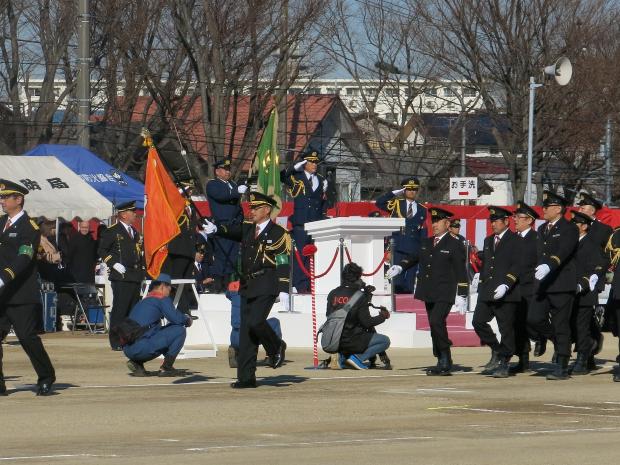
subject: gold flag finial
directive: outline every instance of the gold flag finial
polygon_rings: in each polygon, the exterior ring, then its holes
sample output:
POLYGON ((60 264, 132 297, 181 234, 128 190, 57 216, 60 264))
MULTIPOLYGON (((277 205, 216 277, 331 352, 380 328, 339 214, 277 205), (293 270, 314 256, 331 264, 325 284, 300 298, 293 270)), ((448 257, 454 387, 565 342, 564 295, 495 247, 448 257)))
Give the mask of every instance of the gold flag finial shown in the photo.
POLYGON ((154 147, 153 139, 152 138, 150 132, 147 128, 142 128, 141 131, 141 135, 144 139, 143 144, 143 146, 151 148, 152 147, 154 147))

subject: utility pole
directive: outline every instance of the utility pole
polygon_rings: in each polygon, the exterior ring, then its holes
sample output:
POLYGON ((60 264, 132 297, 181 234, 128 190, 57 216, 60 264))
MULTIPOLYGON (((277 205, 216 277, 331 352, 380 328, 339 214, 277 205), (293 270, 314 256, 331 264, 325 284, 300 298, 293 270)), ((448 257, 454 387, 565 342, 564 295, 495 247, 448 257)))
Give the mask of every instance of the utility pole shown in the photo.
POLYGON ((612 164, 612 142, 611 138, 612 136, 611 132, 612 126, 611 118, 608 117, 606 126, 605 149, 605 157, 606 179, 605 186, 606 200, 606 204, 609 206, 612 200, 612 187, 613 183, 612 164))
POLYGON ((279 120, 278 135, 278 142, 280 157, 280 162, 287 163, 293 159, 295 155, 286 153, 288 144, 287 135, 288 116, 287 112, 288 102, 289 70, 290 48, 288 41, 288 0, 283 0, 281 10, 282 10, 281 23, 281 44, 279 52, 283 62, 282 79, 280 79, 279 88, 277 92, 278 96, 278 114, 282 116, 279 120))
POLYGON ((79 50, 78 67, 79 71, 78 76, 77 90, 78 104, 78 143, 87 149, 91 148, 90 147, 89 118, 90 114, 90 64, 91 60, 90 53, 90 25, 89 0, 78 0, 79 4, 79 50))

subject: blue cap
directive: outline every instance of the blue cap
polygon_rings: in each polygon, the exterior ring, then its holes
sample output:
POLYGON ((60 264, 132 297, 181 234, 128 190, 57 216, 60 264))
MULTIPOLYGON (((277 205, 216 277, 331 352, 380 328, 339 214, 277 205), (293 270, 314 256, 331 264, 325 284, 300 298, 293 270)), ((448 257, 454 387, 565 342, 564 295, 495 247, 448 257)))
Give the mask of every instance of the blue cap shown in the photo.
POLYGON ((155 281, 171 285, 171 276, 165 273, 160 273, 160 275, 153 281, 155 281))

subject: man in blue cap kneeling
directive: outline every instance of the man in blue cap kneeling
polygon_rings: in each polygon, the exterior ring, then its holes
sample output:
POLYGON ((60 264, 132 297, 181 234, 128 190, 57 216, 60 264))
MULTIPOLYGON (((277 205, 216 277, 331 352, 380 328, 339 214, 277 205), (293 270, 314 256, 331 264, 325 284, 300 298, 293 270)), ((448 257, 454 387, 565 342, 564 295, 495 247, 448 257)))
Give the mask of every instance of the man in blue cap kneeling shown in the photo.
POLYGON ((190 316, 183 313, 174 307, 172 300, 169 296, 171 291, 171 276, 162 273, 150 284, 147 296, 133 307, 128 318, 139 325, 144 332, 134 342, 123 347, 124 354, 129 358, 127 365, 133 376, 146 376, 144 363, 164 354, 164 359, 157 376, 178 376, 178 372, 172 366, 182 348, 186 337, 186 327, 191 326, 192 320, 190 316), (161 318, 166 318, 168 324, 162 327, 161 318))

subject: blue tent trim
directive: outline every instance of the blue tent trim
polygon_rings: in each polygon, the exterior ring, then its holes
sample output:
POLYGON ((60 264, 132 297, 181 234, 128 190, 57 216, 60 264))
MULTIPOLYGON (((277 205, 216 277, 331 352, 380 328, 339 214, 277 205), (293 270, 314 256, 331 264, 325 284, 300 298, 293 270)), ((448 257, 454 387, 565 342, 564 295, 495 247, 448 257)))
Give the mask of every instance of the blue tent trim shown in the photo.
POLYGON ((144 205, 144 184, 128 176, 101 159, 97 155, 78 145, 41 144, 24 154, 28 156, 54 156, 70 169, 84 179, 87 183, 115 205, 130 201, 136 201, 136 207, 142 209, 144 205))

